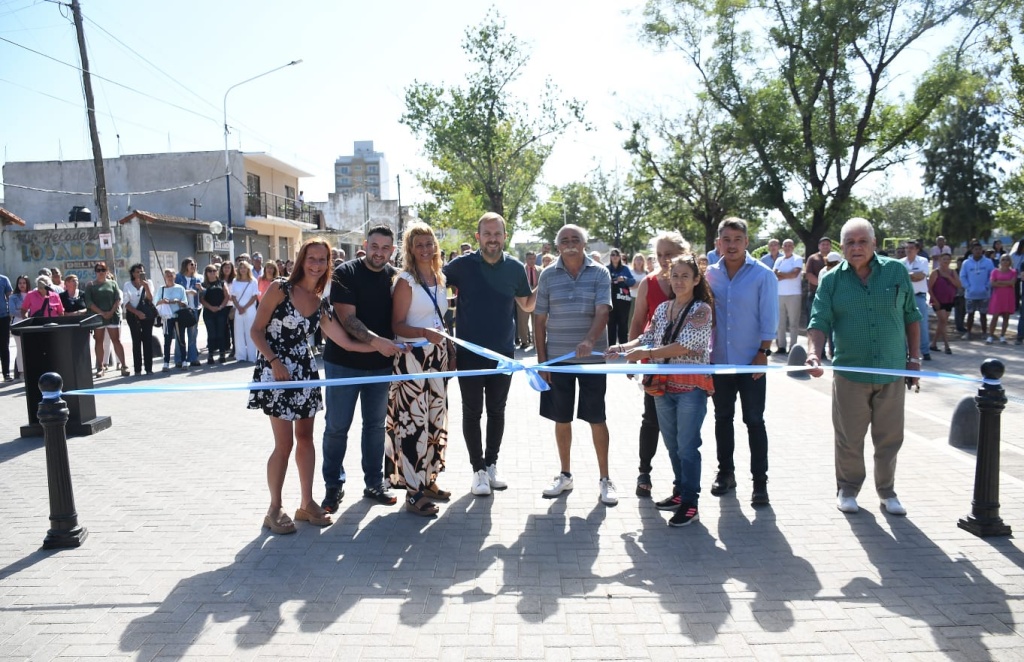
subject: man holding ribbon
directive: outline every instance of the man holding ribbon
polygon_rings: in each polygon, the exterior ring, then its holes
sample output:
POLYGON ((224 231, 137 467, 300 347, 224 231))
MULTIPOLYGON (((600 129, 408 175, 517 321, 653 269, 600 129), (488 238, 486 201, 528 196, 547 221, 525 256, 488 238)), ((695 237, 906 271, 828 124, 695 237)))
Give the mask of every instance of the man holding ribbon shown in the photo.
MULTIPOLYGON (((748 230, 746 220, 729 216, 718 225, 718 243, 722 258, 708 267, 706 277, 714 295, 716 327, 711 358, 713 364, 765 366, 771 353, 771 341, 776 338, 778 313, 778 280, 774 272, 748 253, 748 230)), ((735 443, 734 420, 736 398, 740 398, 743 420, 747 428, 753 489, 751 503, 756 507, 770 504, 767 489, 768 441, 764 418, 766 398, 766 378, 763 372, 741 374, 713 374, 714 404, 718 472, 710 490, 712 495, 721 496, 736 486, 734 455, 735 443)))
MULTIPOLYGON (((479 219, 476 236, 480 249, 455 258, 442 269, 448 283, 458 288, 458 305, 456 309, 457 338, 477 345, 505 357, 514 357, 516 311, 528 315, 533 311, 536 299, 536 290, 531 287, 523 264, 504 252, 506 238, 505 219, 496 213, 488 212, 479 219)), ((505 426, 505 410, 512 377, 510 373, 480 376, 459 376, 459 383, 462 399, 462 429, 474 474, 471 489, 472 495, 483 496, 491 494, 491 490, 506 489, 507 483, 498 475, 497 462, 505 426), (487 415, 485 451, 481 431, 481 421, 485 407, 487 415)), ((497 365, 497 360, 460 348, 456 351, 458 370, 494 369, 497 365)))
MULTIPOLYGON (((327 339, 324 355, 326 378, 331 379, 391 376, 394 354, 404 350, 392 340, 392 282, 398 271, 388 263, 394 250, 394 232, 388 225, 370 227, 364 244, 366 256, 342 264, 333 272, 330 299, 334 312, 347 332, 359 342, 370 344, 375 351, 368 354, 348 351, 327 339)), ((393 505, 398 501, 384 485, 383 474, 386 417, 389 388, 387 380, 367 383, 327 387, 322 471, 327 491, 321 507, 329 513, 336 513, 344 493, 345 473, 343 463, 347 448, 347 439, 357 400, 361 402, 362 433, 361 440, 364 497, 385 505, 393 505)))
MULTIPOLYGON (((814 299, 808 333, 809 349, 807 363, 814 378, 823 374, 819 357, 828 334, 835 332, 835 345, 832 417, 834 426, 837 491, 837 508, 844 513, 856 513, 859 509, 856 498, 865 480, 864 440, 870 423, 873 446, 875 487, 883 508, 892 515, 906 515, 906 510, 897 497, 894 487, 896 459, 904 437, 904 409, 905 391, 902 376, 874 372, 886 370, 920 370, 921 356, 919 340, 921 315, 917 307, 909 273, 899 261, 877 255, 874 229, 865 218, 851 218, 841 229, 841 242, 845 261, 822 276, 814 299), (849 372, 841 370, 843 366, 865 368, 872 372, 849 372)), ((916 385, 918 379, 912 379, 907 385, 916 385)))
POLYGON ((562 470, 543 493, 546 498, 553 498, 573 488, 570 460, 574 407, 578 418, 590 423, 600 473, 600 501, 607 505, 616 505, 618 501, 615 485, 610 479, 608 461, 609 436, 605 412, 606 374, 585 372, 584 365, 603 362, 602 356, 594 356, 595 351, 603 355, 607 347, 607 323, 611 307, 611 278, 606 268, 586 255, 586 230, 570 223, 561 228, 555 238, 560 257, 541 273, 534 312, 537 359, 540 364, 554 358, 563 360, 560 364, 580 365, 579 373, 540 373, 552 388, 541 393, 540 415, 555 422, 555 433, 562 470), (578 408, 576 402, 576 385, 580 390, 578 408))

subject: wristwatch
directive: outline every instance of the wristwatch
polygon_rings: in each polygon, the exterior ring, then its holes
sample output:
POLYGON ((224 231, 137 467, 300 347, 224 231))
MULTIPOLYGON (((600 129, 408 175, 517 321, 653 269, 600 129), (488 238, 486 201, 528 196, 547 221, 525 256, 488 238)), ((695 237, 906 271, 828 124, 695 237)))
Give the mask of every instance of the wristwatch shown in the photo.
POLYGON ((758 352, 762 354, 767 357, 769 357, 773 354, 770 348, 759 348, 758 352))

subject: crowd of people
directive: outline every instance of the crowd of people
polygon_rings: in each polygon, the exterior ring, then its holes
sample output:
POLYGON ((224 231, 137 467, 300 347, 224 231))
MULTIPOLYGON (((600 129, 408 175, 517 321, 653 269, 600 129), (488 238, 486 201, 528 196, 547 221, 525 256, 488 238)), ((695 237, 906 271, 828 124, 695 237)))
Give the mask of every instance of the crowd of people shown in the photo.
MULTIPOLYGON (((955 270, 952 253, 941 236, 925 258, 919 245, 908 240, 896 260, 878 252, 871 223, 855 217, 842 227, 837 253, 828 237, 806 261, 796 254, 794 241, 772 239, 760 260, 750 254, 747 222, 731 216, 719 224, 714 251, 698 255, 678 232, 664 232, 653 239, 653 254, 589 253, 586 229, 567 223, 540 252, 527 251, 523 263, 506 252, 506 222, 499 214, 487 213, 477 222, 476 249, 467 242, 446 256, 430 226, 413 221, 399 240, 388 225, 372 227, 352 261, 321 238, 304 241, 294 262, 264 262, 260 253, 210 262, 199 276, 195 260, 187 257, 155 286, 140 263, 130 266, 128 280, 119 288, 102 261, 95 264, 95 279, 80 289, 77 277, 49 270, 35 278, 0 279, 7 304, 0 333, 22 317, 93 313, 103 319, 94 332, 97 376, 107 370, 108 338, 125 377, 130 373, 118 333, 124 316, 131 335, 134 374, 153 373, 154 327, 162 326, 163 371, 200 366, 196 325, 206 325, 208 362, 234 360, 254 363, 253 383, 305 381, 318 377, 316 356, 321 338, 326 378, 351 380, 326 387, 268 385, 251 391, 248 406, 268 414, 275 443, 266 468, 270 502, 263 524, 277 534, 296 532, 295 520, 329 527, 346 493, 345 457, 356 405, 361 408, 360 444, 364 499, 394 506, 398 489, 409 514, 434 517, 453 492, 442 487, 449 436, 448 390, 452 372, 459 370, 462 435, 472 469, 468 491, 481 498, 509 486, 498 469, 511 373, 479 374, 533 346, 547 389, 540 393, 538 414, 552 423, 559 470, 542 494, 555 499, 576 487, 571 462, 574 418, 588 423, 597 459, 597 497, 610 507, 620 500, 609 462, 610 435, 606 420, 607 374, 586 367, 612 360, 667 366, 766 366, 773 351, 784 354, 798 346, 803 315, 807 316, 807 366, 811 376, 822 376, 822 360, 832 360, 837 509, 853 514, 865 478, 864 441, 870 424, 875 457, 875 487, 883 510, 895 516, 907 513, 895 490, 895 464, 903 436, 903 377, 842 371, 843 366, 915 370, 942 344, 949 354, 949 315, 962 306, 965 338, 970 338, 976 312, 989 342, 1005 341, 1009 316, 1018 309, 1023 249, 986 257, 979 242, 955 270), (313 417, 327 409, 321 449, 324 498, 314 501, 313 417), (293 519, 284 508, 282 489, 293 449, 302 495, 293 519), (933 310, 938 324, 932 338, 926 321, 933 310)), ((700 519, 702 425, 712 401, 717 467, 709 492, 720 497, 738 488, 734 421, 738 399, 748 441, 752 506, 768 506, 769 440, 764 418, 768 378, 766 371, 675 372, 670 369, 641 376, 644 406, 638 425, 636 496, 654 499, 653 466, 659 446, 664 445, 673 477, 672 489, 654 504, 671 514, 667 524, 684 527, 700 519)), ((10 358, 3 341, 3 372, 8 382, 10 358)), ((19 345, 14 376, 22 371, 19 345)))

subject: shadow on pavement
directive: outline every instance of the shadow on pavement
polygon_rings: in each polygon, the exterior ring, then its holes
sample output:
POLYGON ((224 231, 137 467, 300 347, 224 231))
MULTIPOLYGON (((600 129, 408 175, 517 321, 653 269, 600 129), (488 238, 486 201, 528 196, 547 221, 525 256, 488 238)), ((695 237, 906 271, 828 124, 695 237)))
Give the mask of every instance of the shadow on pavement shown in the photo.
POLYGON ((43 437, 35 437, 23 438, 19 437, 6 442, 0 443, 0 464, 17 458, 27 453, 38 450, 41 451, 45 449, 43 437))
POLYGON ((1015 624, 1005 591, 987 579, 975 564, 965 558, 953 559, 934 543, 908 518, 877 515, 863 510, 847 518, 848 524, 862 545, 879 576, 879 581, 865 577, 854 578, 841 591, 848 599, 873 603, 902 617, 918 620, 928 625, 940 651, 958 651, 971 660, 990 660, 999 657, 983 645, 987 634, 1011 634, 1015 624), (885 517, 891 532, 879 522, 878 517, 885 517))

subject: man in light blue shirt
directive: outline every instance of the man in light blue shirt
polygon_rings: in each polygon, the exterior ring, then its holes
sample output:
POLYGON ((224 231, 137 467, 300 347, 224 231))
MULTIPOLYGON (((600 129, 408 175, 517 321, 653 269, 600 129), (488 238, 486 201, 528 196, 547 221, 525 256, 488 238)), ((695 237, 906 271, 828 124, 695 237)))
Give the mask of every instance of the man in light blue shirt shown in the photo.
POLYGON ((970 341, 975 312, 979 312, 982 334, 987 330, 987 312, 991 291, 990 276, 996 265, 988 257, 984 256, 982 244, 975 242, 971 246, 971 255, 963 260, 960 270, 960 278, 963 286, 967 313, 966 332, 962 338, 970 341))
MULTIPOLYGON (((709 265, 706 275, 715 299, 716 323, 711 359, 712 364, 766 365, 771 352, 770 345, 776 334, 778 315, 778 281, 774 272, 747 252, 749 242, 746 221, 731 216, 722 221, 718 230, 718 246, 722 256, 717 263, 709 265)), ((764 420, 766 381, 764 373, 713 375, 716 443, 719 468, 711 489, 712 495, 721 496, 736 486, 734 458, 735 438, 733 425, 736 397, 740 397, 743 420, 747 427, 751 458, 750 468, 753 480, 752 506, 769 505, 767 489, 767 435, 764 420)))

